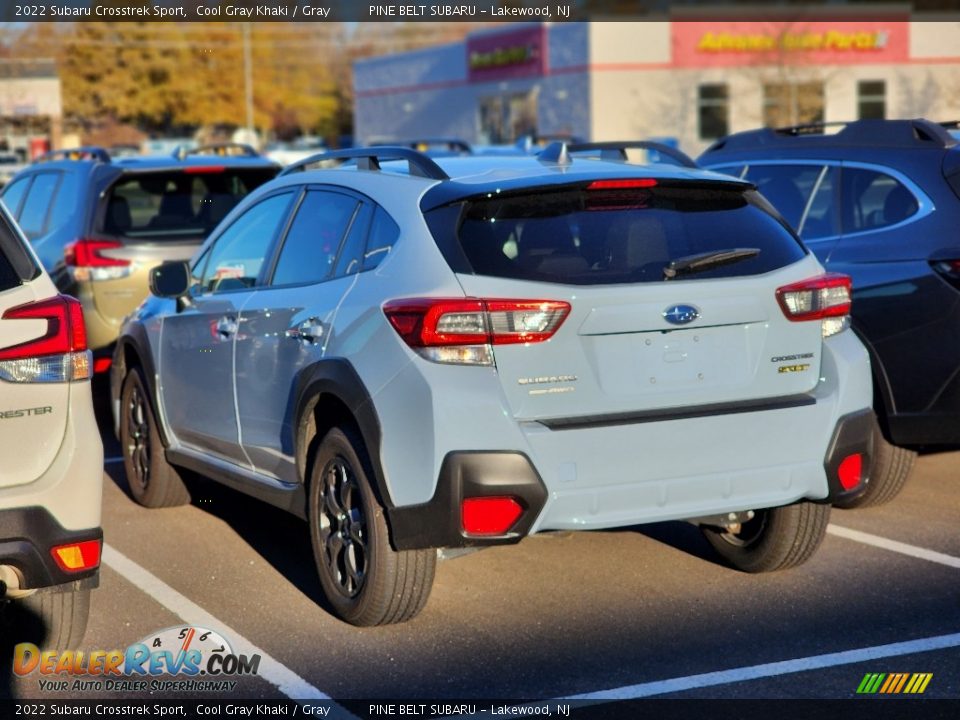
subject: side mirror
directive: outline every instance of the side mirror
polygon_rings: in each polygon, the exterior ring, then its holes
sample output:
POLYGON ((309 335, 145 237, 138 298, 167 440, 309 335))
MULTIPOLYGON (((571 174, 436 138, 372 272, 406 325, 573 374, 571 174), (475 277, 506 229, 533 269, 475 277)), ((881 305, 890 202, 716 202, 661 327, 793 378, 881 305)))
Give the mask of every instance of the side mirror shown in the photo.
POLYGON ((189 263, 176 261, 174 262, 166 262, 161 265, 151 269, 149 277, 149 289, 155 296, 166 298, 179 298, 187 294, 191 281, 191 275, 189 263))

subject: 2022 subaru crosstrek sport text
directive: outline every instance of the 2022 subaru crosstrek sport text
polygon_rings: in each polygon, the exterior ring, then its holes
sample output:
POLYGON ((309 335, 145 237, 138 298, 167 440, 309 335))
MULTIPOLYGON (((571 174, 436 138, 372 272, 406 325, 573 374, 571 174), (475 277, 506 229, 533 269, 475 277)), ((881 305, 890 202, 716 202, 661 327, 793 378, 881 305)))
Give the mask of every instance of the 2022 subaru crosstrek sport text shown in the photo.
POLYGON ((91 589, 97 585, 102 533, 100 528, 103 467, 103 450, 94 415, 90 381, 94 369, 79 301, 59 294, 5 208, 0 204, 0 641, 28 641, 52 648, 74 648, 81 640, 87 625, 91 589))
POLYGON ((675 519, 694 519, 727 562, 750 573, 790 567, 809 559, 823 538, 832 500, 862 491, 870 466, 873 413, 869 363, 864 347, 846 328, 849 278, 827 274, 750 184, 690 167, 630 165, 604 146, 601 158, 583 156, 595 146, 556 144, 536 157, 431 159, 408 148, 382 147, 333 152, 292 166, 241 202, 188 264, 164 264, 151 276, 154 295, 124 324, 111 375, 116 420, 133 496, 148 507, 186 502, 180 469, 197 471, 307 519, 322 588, 339 617, 360 626, 405 621, 423 609, 432 584, 438 549, 504 544, 547 530, 608 528, 675 519), (346 160, 340 168, 310 170, 316 160, 346 160))

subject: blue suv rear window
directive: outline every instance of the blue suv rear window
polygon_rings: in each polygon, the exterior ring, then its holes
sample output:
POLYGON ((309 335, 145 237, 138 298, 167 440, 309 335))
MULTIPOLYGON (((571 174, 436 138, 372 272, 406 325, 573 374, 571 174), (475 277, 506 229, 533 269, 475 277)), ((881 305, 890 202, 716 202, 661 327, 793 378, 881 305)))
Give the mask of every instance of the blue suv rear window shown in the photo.
POLYGON ((125 174, 109 188, 105 210, 96 230, 108 235, 134 239, 153 240, 188 237, 206 237, 242 198, 254 189, 276 176, 276 168, 235 168, 212 165, 210 167, 188 166, 184 170, 125 174))
MULTIPOLYGON (((584 285, 664 281, 664 269, 673 261, 704 253, 747 248, 759 250, 754 256, 699 272, 681 275, 676 279, 722 278, 762 274, 795 262, 806 252, 792 233, 763 207, 766 203, 754 192, 716 187, 674 185, 631 190, 551 189, 497 197, 467 200, 463 204, 456 229, 460 261, 449 256, 449 243, 437 239, 455 270, 490 276, 584 285)), ((436 236, 446 231, 436 222, 453 219, 448 209, 430 211, 437 217, 427 219, 436 236)))

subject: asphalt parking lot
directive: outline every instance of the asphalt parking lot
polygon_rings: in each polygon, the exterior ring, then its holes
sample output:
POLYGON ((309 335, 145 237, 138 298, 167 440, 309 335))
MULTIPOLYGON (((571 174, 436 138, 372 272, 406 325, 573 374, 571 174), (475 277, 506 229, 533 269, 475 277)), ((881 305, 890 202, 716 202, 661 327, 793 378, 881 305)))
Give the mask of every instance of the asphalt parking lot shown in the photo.
MULTIPOLYGON (((912 699, 960 698, 960 502, 960 451, 922 455, 905 492, 893 504, 869 510, 834 512, 828 536, 812 562, 789 572, 752 576, 723 567, 692 524, 669 523, 605 532, 551 534, 441 562, 430 602, 418 619, 400 626, 361 630, 341 623, 323 609, 305 525, 287 515, 210 482, 192 481, 193 504, 163 511, 142 509, 128 497, 119 448, 109 429, 102 391, 97 409, 105 445, 103 569, 83 650, 117 650, 170 626, 189 624, 217 630, 237 647, 262 654, 259 676, 240 677, 229 698, 294 698, 446 700, 496 698, 535 700, 578 697, 601 701, 636 698, 752 699, 756 698, 863 699, 855 693, 867 673, 933 673, 924 693, 912 699)), ((33 675, 0 683, 0 697, 56 699, 33 675)), ((144 698, 144 692, 91 693, 95 697, 144 698)))

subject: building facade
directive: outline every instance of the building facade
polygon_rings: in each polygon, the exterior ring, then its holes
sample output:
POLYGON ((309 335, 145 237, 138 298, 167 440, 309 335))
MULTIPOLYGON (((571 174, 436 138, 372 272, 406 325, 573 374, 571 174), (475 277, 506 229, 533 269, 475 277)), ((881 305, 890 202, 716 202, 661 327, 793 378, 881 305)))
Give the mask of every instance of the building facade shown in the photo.
POLYGON ((451 136, 482 144, 510 142, 525 134, 570 134, 593 140, 667 138, 694 155, 723 134, 765 125, 778 126, 868 118, 927 117, 934 120, 960 119, 960 22, 925 22, 900 14, 884 19, 849 19, 849 14, 836 19, 747 21, 717 20, 646 22, 535 23, 511 25, 475 32, 460 43, 360 61, 354 66, 355 132, 360 142, 451 136))

